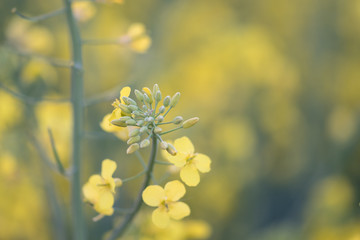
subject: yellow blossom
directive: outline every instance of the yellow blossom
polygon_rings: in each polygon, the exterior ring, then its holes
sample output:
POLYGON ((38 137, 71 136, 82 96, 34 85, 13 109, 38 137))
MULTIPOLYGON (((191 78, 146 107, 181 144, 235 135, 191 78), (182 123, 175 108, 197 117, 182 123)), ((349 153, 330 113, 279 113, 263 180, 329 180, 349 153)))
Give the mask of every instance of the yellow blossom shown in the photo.
POLYGON ((90 2, 81 2, 77 1, 72 3, 72 10, 74 15, 77 20, 81 22, 85 22, 93 18, 97 11, 95 6, 90 2))
POLYGON ((200 181, 200 177, 198 171, 205 173, 210 171, 210 166, 211 162, 210 158, 206 155, 198 153, 195 153, 194 147, 190 139, 186 137, 182 137, 174 141, 174 146, 177 151, 177 155, 173 156, 164 152, 164 156, 168 159, 168 161, 172 163, 176 166, 181 168, 180 175, 181 179, 189 186, 197 186, 200 181))
POLYGON ((177 220, 179 220, 189 215, 190 215, 190 209, 188 205, 182 202, 178 202, 179 199, 184 196, 186 191, 184 186, 180 181, 175 180, 167 183, 164 188, 157 185, 153 185, 149 186, 143 191, 142 196, 144 202, 148 205, 153 207, 157 207, 152 214, 152 220, 155 225, 161 228, 165 227, 169 224, 170 218, 177 220))
POLYGON ((133 23, 129 28, 126 34, 120 37, 119 39, 119 43, 128 45, 132 50, 136 52, 143 53, 147 51, 151 44, 151 38, 146 34, 146 30, 144 25, 140 23, 133 23))
POLYGON ((88 182, 84 185, 82 190, 86 200, 93 205, 94 209, 101 214, 106 215, 112 215, 114 211, 113 209, 115 188, 117 186, 122 186, 122 181, 116 177, 115 180, 112 176, 117 166, 115 162, 106 158, 102 163, 101 175, 93 175, 90 177, 88 182))
POLYGON ((96 2, 103 3, 111 3, 122 4, 125 2, 122 0, 96 0, 96 2))

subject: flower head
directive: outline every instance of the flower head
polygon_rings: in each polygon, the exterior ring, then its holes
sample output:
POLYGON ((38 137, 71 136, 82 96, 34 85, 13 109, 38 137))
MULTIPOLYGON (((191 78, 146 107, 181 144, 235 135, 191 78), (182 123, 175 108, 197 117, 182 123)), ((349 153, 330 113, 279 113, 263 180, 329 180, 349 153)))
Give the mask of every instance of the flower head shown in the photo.
POLYGON ((132 50, 139 53, 143 53, 147 51, 151 44, 151 38, 146 34, 146 30, 144 25, 140 23, 133 23, 128 29, 127 33, 119 38, 119 41, 121 44, 125 44, 129 46, 132 50))
POLYGON ((189 215, 190 215, 190 209, 188 205, 182 202, 177 201, 184 196, 186 191, 184 186, 180 181, 175 180, 167 183, 164 188, 157 185, 153 185, 149 186, 143 191, 142 196, 143 199, 146 204, 153 207, 157 207, 152 214, 152 220, 155 225, 161 228, 165 227, 169 224, 170 218, 177 220, 179 220, 189 215))
POLYGON ((189 186, 197 186, 200 181, 199 171, 205 173, 210 171, 210 166, 211 162, 210 158, 206 155, 198 153, 195 153, 194 147, 190 139, 186 137, 182 137, 175 140, 174 142, 174 146, 178 153, 174 156, 164 152, 164 154, 168 161, 172 163, 176 166, 181 168, 180 175, 181 179, 189 186))
POLYGON ((101 175, 96 174, 90 177, 88 182, 83 186, 82 190, 86 200, 93 205, 94 209, 101 214, 106 215, 112 215, 114 210, 113 211, 114 195, 116 186, 122 186, 122 181, 117 178, 113 178, 112 176, 116 168, 116 164, 113 160, 105 159, 102 163, 101 175))

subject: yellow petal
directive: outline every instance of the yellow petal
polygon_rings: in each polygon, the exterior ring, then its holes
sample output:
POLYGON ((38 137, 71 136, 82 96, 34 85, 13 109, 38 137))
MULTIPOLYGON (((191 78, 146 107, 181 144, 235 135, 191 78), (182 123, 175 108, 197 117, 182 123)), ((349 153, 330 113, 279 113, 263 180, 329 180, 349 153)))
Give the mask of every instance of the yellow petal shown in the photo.
POLYGON ((115 108, 112 112, 109 118, 109 124, 113 125, 111 123, 112 120, 119 119, 121 116, 121 109, 119 108, 115 108))
POLYGON ((137 39, 136 39, 130 43, 130 48, 139 53, 145 53, 147 51, 151 44, 151 38, 147 36, 143 36, 137 39))
POLYGON ((166 150, 162 151, 167 153, 163 155, 166 156, 167 160, 172 163, 176 166, 179 167, 183 167, 186 163, 187 158, 187 154, 183 153, 184 152, 179 152, 174 156, 173 156, 165 151, 166 150))
POLYGON ((211 162, 210 158, 206 155, 202 154, 197 154, 193 160, 193 162, 198 170, 201 172, 205 173, 210 171, 210 166, 211 162))
POLYGON ((114 133, 117 137, 123 141, 127 141, 129 138, 129 127, 123 127, 125 128, 120 127, 118 131, 114 133))
POLYGON ((165 192, 163 188, 157 185, 152 185, 150 186, 149 186, 143 191, 142 196, 143 200, 147 205, 155 207, 155 206, 159 206, 162 201, 164 200, 165 196, 165 192))
POLYGON ((86 200, 94 204, 98 200, 99 196, 99 189, 95 186, 88 182, 88 183, 85 184, 82 189, 83 194, 86 200))
POLYGON ((189 186, 196 186, 198 185, 200 181, 200 177, 198 171, 195 166, 194 164, 189 164, 182 168, 180 172, 180 176, 182 180, 183 181, 189 186))
POLYGON ((92 175, 89 179, 89 183, 92 185, 97 187, 99 185, 97 184, 102 184, 104 183, 102 177, 100 175, 96 174, 97 175, 92 175))
POLYGON ((182 202, 175 202, 170 204, 169 205, 169 213, 170 217, 176 220, 179 220, 185 217, 190 215, 190 209, 188 205, 182 202))
POLYGON ((167 183, 164 188, 165 190, 165 195, 168 199, 170 201, 176 201, 178 200, 185 195, 186 191, 184 186, 180 181, 176 180, 167 183))
POLYGON ((192 143, 188 137, 184 136, 184 137, 179 138, 174 141, 174 146, 178 152, 181 152, 189 154, 193 154, 194 152, 194 147, 192 143))
POLYGON ((96 211, 105 215, 112 215, 113 211, 114 197, 112 193, 105 191, 100 194, 98 201, 94 206, 94 208, 96 211))
POLYGON ((122 88, 120 92, 120 100, 122 104, 125 104, 123 100, 122 101, 122 97, 125 97, 123 96, 128 97, 130 95, 131 89, 131 88, 127 86, 127 87, 122 88))
POLYGON ((109 114, 105 115, 103 119, 100 124, 100 126, 104 131, 109 132, 113 132, 120 131, 125 128, 116 126, 112 124, 111 125, 110 119, 112 115, 110 112, 109 114))
POLYGON ((111 179, 113 174, 115 171, 117 166, 115 161, 113 161, 109 159, 106 159, 102 161, 102 165, 101 176, 106 180, 111 179))
POLYGON ((143 24, 139 23, 135 23, 131 24, 128 30, 127 35, 131 37, 132 38, 136 38, 144 34, 145 32, 145 26, 143 24))
POLYGON ((165 228, 169 223, 169 215, 164 207, 160 207, 153 211, 152 216, 152 220, 155 225, 160 228, 165 228))

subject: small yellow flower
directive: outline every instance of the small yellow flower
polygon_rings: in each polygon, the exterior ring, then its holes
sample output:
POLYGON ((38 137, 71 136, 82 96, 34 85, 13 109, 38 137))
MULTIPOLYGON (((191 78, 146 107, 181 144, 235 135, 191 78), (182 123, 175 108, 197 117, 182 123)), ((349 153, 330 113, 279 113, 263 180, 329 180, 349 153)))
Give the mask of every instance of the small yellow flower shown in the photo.
POLYGON ((133 51, 141 53, 145 53, 150 46, 151 44, 151 38, 146 34, 146 30, 144 25, 140 23, 133 23, 129 28, 126 34, 125 35, 120 37, 119 39, 119 43, 128 45, 133 51))
POLYGON ((175 180, 167 183, 164 188, 157 185, 153 185, 149 186, 143 191, 142 196, 143 200, 147 205, 158 208, 153 211, 152 216, 152 220, 155 225, 161 228, 165 227, 169 224, 170 218, 177 220, 179 220, 189 215, 190 215, 190 209, 188 205, 182 202, 178 202, 179 199, 184 196, 186 191, 184 186, 180 181, 175 180))
POLYGON ((197 186, 200 181, 200 177, 198 171, 205 173, 210 171, 210 166, 211 162, 210 158, 206 155, 198 153, 195 153, 194 147, 190 139, 186 137, 182 137, 174 141, 174 146, 177 151, 177 155, 173 156, 165 152, 164 151, 164 155, 168 160, 168 161, 172 163, 176 166, 181 168, 180 175, 181 179, 189 186, 197 186))
POLYGON ((85 22, 89 20, 94 17, 97 11, 96 8, 93 3, 89 2, 82 2, 78 1, 72 3, 72 10, 74 15, 77 20, 81 22, 85 22))
POLYGON ((106 215, 112 215, 114 211, 113 209, 115 188, 116 186, 118 187, 122 185, 122 181, 116 177, 115 180, 112 176, 117 166, 115 162, 106 158, 102 163, 101 175, 92 175, 87 183, 83 186, 82 190, 86 200, 92 204, 95 210, 101 214, 106 215))

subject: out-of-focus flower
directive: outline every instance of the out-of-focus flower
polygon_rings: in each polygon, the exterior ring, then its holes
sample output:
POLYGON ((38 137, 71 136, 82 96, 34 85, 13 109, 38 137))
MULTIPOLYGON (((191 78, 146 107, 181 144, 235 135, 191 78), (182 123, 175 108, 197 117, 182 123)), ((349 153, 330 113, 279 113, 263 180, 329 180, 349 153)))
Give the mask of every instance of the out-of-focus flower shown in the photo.
POLYGON ((177 220, 179 220, 189 215, 190 215, 190 209, 188 205, 182 202, 178 202, 179 199, 185 195, 186 191, 184 185, 180 182, 176 180, 167 183, 164 188, 157 185, 153 185, 149 186, 143 191, 142 196, 143 199, 146 204, 153 207, 159 207, 153 211, 152 216, 152 220, 155 225, 161 228, 165 227, 169 224, 170 218, 177 220))
POLYGON ((53 66, 50 65, 50 64, 43 60, 37 59, 31 59, 25 66, 22 70, 21 75, 21 77, 25 82, 30 83, 34 82, 37 78, 41 78, 46 80, 47 81, 52 82, 56 81, 57 75, 57 73, 53 66))
POLYGON ((72 9, 74 16, 77 20, 81 22, 85 22, 89 20, 94 17, 97 11, 96 8, 93 3, 92 3, 88 1, 76 1, 72 3, 72 9))
POLYGON ((125 87, 121 89, 120 94, 119 101, 117 98, 113 104, 113 105, 115 109, 110 114, 106 114, 100 124, 101 127, 104 131, 113 133, 122 140, 125 141, 129 138, 129 127, 122 127, 116 126, 111 123, 111 121, 119 118, 123 115, 124 115, 118 105, 118 103, 120 103, 124 104, 122 97, 127 97, 130 95, 131 89, 130 87, 125 87))
POLYGON ((11 179, 15 174, 17 170, 17 163, 15 158, 11 155, 7 153, 0 155, 0 170, 1 176, 5 177, 7 179, 11 179))
POLYGON ((174 142, 174 146, 178 153, 175 156, 165 153, 164 154, 168 161, 172 163, 176 166, 181 168, 180 175, 181 179, 189 186, 197 186, 200 181, 200 177, 198 171, 205 173, 210 171, 210 166, 211 162, 210 158, 206 155, 198 153, 195 153, 194 147, 190 139, 186 137, 182 137, 175 140, 174 142))
POLYGON ((101 3, 108 3, 123 4, 124 2, 124 0, 96 0, 96 2, 101 3))
POLYGON ((140 23, 133 23, 129 28, 126 34, 122 36, 118 40, 120 44, 123 44, 129 46, 133 51, 141 53, 145 53, 150 46, 151 44, 151 38, 146 34, 146 30, 144 25, 140 23))
POLYGON ((49 30, 43 27, 37 26, 23 19, 17 17, 12 19, 9 24, 6 30, 6 36, 9 43, 17 49, 22 52, 31 53, 36 52, 34 53, 48 54, 52 51, 53 47, 54 40, 52 35, 49 30))
POLYGON ((112 176, 117 166, 115 162, 106 158, 102 163, 101 175, 92 175, 87 183, 84 185, 82 190, 86 200, 93 205, 94 209, 98 212, 103 215, 112 215, 114 211, 113 207, 114 199, 115 187, 118 186, 118 187, 122 185, 121 179, 117 178, 113 178, 112 176))

